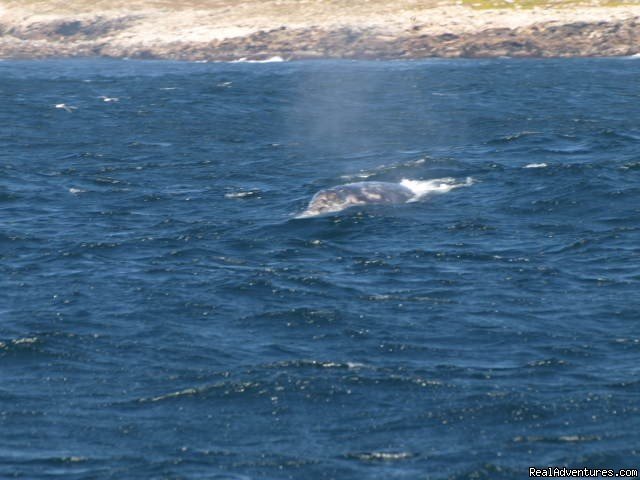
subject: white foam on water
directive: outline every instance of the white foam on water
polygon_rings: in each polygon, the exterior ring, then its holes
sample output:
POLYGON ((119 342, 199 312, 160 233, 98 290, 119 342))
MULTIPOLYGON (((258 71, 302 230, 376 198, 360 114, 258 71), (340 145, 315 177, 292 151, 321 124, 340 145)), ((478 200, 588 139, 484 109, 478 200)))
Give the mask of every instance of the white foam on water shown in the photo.
POLYGON ((372 172, 363 172, 359 173, 350 175, 343 175, 339 178, 345 179, 343 180, 362 179, 366 179, 376 174, 372 172))
POLYGON ((68 457, 62 457, 59 459, 63 462, 68 462, 72 463, 88 461, 88 457, 74 456, 70 456, 68 457))
POLYGON ((38 337, 27 337, 23 338, 15 339, 10 342, 14 344, 14 345, 31 344, 38 342, 38 337))
POLYGON ((544 163, 532 163, 524 166, 523 168, 544 168, 548 166, 548 164, 544 163))
POLYGON ((78 108, 74 106, 67 105, 64 103, 54 104, 54 108, 58 109, 62 109, 70 113, 74 110, 75 110, 78 108))
POLYGON ((446 193, 456 188, 473 185, 474 181, 471 177, 467 177, 464 182, 459 182, 454 178, 447 177, 443 178, 435 179, 425 181, 419 180, 404 179, 399 183, 413 192, 415 196, 408 201, 411 202, 418 201, 426 195, 434 193, 446 193))
POLYGON ((274 63, 283 62, 285 61, 282 57, 278 56, 274 56, 263 60, 249 61, 249 63, 274 63))
POLYGON ((273 63, 284 62, 285 60, 280 56, 273 56, 267 59, 257 60, 248 59, 245 57, 235 60, 233 60, 229 63, 273 63))
POLYGON ((81 193, 85 193, 87 191, 82 189, 72 187, 68 189, 69 193, 76 195, 81 193))
POLYGON ((364 461, 395 461, 404 460, 412 458, 414 454, 407 452, 377 452, 373 451, 375 452, 371 452, 356 454, 353 455, 354 457, 364 461))
POLYGON ((225 194, 225 198, 233 199, 238 198, 254 197, 258 195, 259 195, 260 191, 258 190, 247 190, 249 191, 244 191, 232 192, 225 194))

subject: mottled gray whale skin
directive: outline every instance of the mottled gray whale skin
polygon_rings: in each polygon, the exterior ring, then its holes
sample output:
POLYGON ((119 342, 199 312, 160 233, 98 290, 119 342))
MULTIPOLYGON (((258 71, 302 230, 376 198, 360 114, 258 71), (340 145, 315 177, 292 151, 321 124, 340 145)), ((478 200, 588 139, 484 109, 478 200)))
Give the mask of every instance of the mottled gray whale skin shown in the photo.
POLYGON ((313 196, 306 210, 296 218, 303 218, 341 211, 352 206, 374 204, 393 204, 404 203, 415 197, 415 193, 408 188, 398 183, 378 182, 370 181, 345 184, 319 191, 313 196))

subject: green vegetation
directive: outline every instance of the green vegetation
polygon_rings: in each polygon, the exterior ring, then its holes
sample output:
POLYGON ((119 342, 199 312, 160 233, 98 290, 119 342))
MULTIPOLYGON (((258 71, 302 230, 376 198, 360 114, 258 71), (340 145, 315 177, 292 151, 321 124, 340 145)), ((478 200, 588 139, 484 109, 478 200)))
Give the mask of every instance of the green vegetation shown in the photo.
POLYGON ((524 9, 539 8, 552 8, 587 7, 610 7, 632 5, 640 6, 640 0, 461 0, 463 5, 478 9, 485 9, 520 8, 524 9))

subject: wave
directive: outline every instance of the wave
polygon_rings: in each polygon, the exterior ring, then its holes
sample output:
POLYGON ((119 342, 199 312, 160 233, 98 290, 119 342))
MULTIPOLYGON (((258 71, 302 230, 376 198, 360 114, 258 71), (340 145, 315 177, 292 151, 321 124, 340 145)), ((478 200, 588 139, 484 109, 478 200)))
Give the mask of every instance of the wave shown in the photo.
POLYGON ((375 451, 371 452, 355 453, 350 453, 345 456, 349 459, 359 460, 364 462, 385 461, 387 462, 392 461, 397 461, 410 459, 415 457, 416 454, 409 452, 404 451, 394 452, 375 451))
POLYGON ((456 188, 473 185, 474 181, 471 177, 467 177, 464 182, 457 182, 455 178, 447 177, 446 178, 434 179, 425 181, 417 180, 404 179, 399 183, 413 192, 415 196, 409 202, 417 201, 429 194, 436 193, 446 193, 456 188))
POLYGON ((273 56, 268 58, 259 60, 253 59, 248 59, 244 57, 236 60, 233 60, 229 63, 276 63, 285 62, 285 58, 284 60, 281 56, 273 56))
POLYGON ((425 158, 420 158, 420 159, 387 165, 382 165, 370 170, 362 170, 354 174, 347 174, 340 177, 345 180, 360 179, 366 179, 380 174, 393 172, 391 171, 401 168, 411 168, 423 165, 427 159, 425 158))
POLYGON ((230 192, 225 194, 225 198, 232 199, 238 199, 251 198, 249 197, 256 198, 260 198, 260 190, 255 189, 253 190, 243 190, 235 192, 230 192))

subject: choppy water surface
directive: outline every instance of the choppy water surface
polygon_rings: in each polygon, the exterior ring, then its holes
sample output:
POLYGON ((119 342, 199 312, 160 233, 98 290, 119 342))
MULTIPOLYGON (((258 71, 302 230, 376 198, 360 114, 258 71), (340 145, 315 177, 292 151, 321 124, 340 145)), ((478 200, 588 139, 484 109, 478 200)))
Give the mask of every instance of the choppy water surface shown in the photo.
POLYGON ((640 421, 640 152, 640 60, 619 59, 543 61, 308 62, 257 65, 90 61, 1 62, 0 75, 0 477, 82 479, 361 479, 526 478, 528 466, 640 467, 638 444, 640 421), (331 215, 295 220, 316 190, 350 182, 442 179, 473 179, 473 184, 403 205, 356 207, 331 215))

